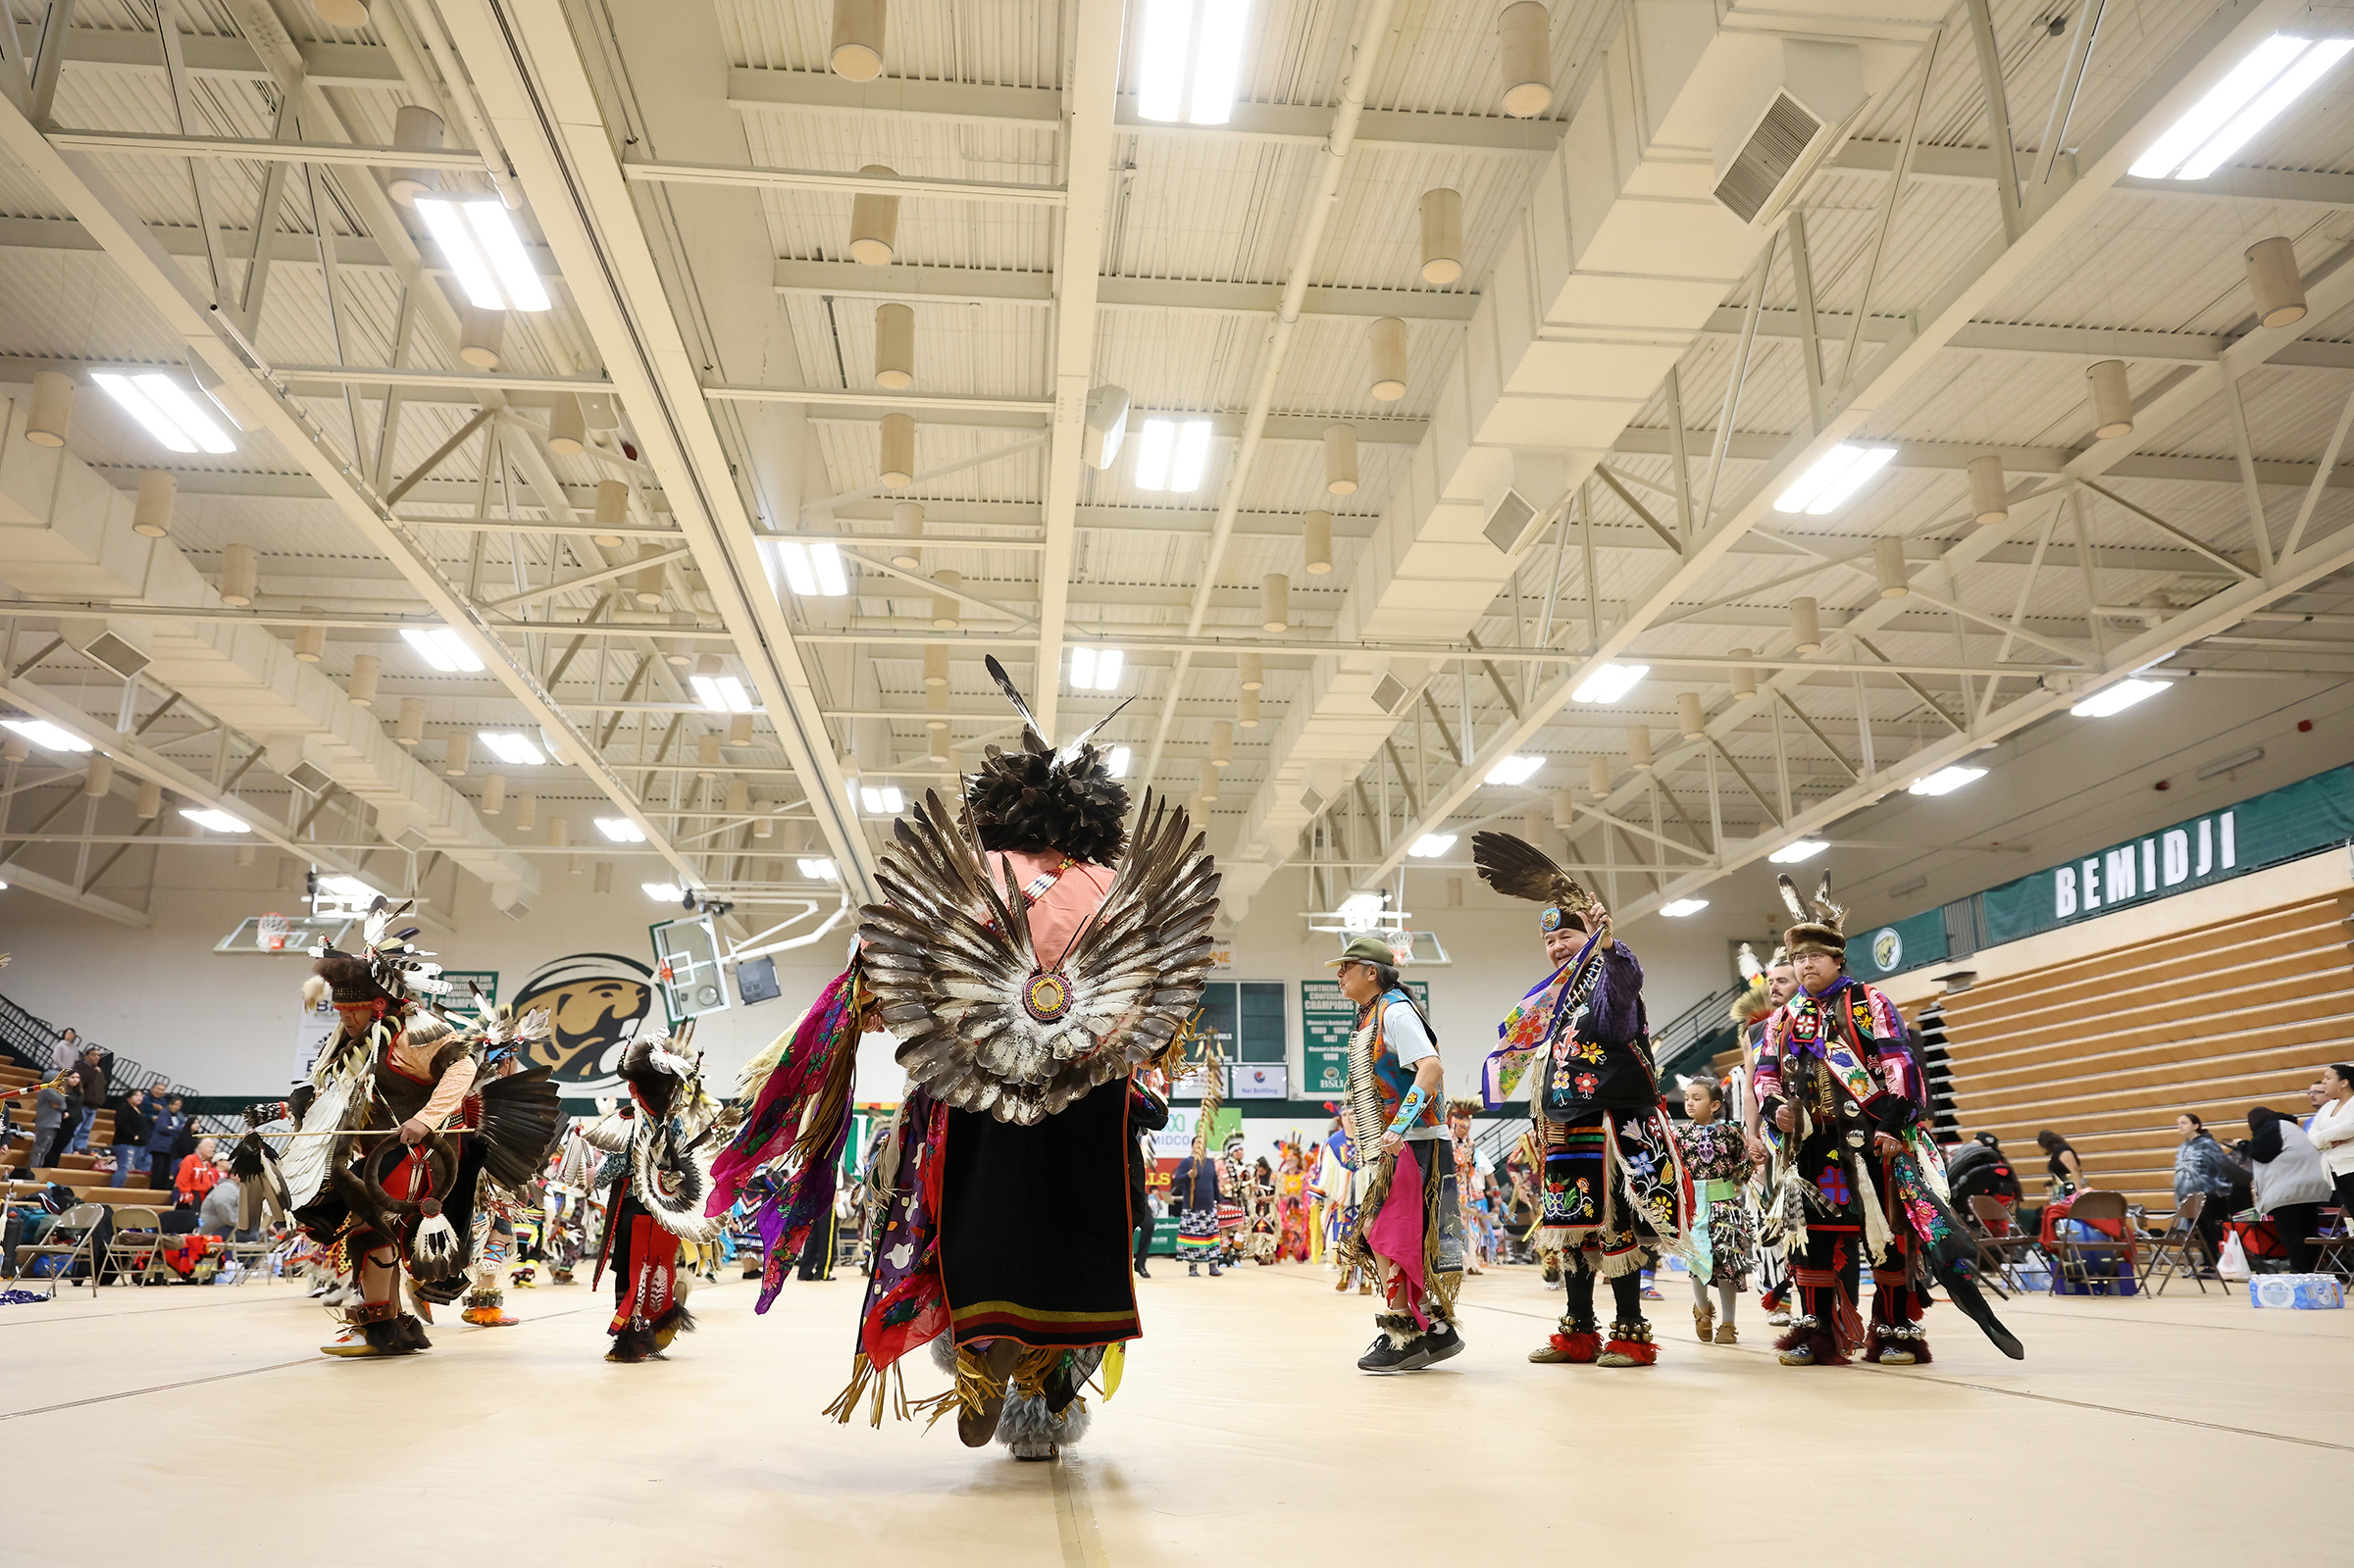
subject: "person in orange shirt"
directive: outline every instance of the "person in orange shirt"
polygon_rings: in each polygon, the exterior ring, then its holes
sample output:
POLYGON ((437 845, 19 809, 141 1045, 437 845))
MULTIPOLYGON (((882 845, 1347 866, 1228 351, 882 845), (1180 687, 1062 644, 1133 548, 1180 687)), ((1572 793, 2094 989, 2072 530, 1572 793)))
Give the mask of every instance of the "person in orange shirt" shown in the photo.
POLYGON ((223 1174, 216 1163, 217 1143, 208 1137, 200 1141, 195 1151, 183 1158, 175 1176, 177 1207, 195 1208, 219 1182, 223 1174))

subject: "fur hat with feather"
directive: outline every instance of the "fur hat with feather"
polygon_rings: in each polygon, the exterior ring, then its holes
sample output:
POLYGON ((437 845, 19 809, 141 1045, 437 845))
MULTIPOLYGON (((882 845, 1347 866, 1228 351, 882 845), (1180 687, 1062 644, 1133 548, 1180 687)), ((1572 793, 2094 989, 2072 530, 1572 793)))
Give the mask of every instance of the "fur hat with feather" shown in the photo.
POLYGON ((1093 737, 1119 710, 1062 748, 1053 748, 1000 664, 991 655, 985 665, 1025 724, 1019 750, 989 746, 980 767, 965 782, 964 801, 984 850, 1059 851, 1083 863, 1108 866, 1117 862, 1127 845, 1128 791, 1111 775, 1105 758, 1092 743, 1093 737))
POLYGON ((1817 892, 1811 901, 1802 895, 1787 873, 1777 878, 1781 896, 1795 923, 1784 932, 1784 945, 1791 960, 1811 953, 1823 953, 1843 960, 1847 940, 1844 931, 1845 906, 1831 900, 1831 880, 1827 872, 1822 876, 1817 892))

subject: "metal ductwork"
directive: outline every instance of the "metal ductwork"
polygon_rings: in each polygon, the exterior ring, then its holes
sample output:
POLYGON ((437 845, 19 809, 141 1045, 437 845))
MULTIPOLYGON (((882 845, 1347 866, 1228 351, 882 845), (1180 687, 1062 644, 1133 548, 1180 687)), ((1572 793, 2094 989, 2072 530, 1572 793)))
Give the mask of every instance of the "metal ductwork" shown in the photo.
MULTIPOLYGON (((133 670, 266 746, 271 769, 290 779, 329 780, 377 809, 381 826, 439 851, 515 902, 536 893, 538 878, 529 858, 515 853, 481 820, 468 800, 384 733, 373 711, 353 705, 337 685, 264 627, 246 622, 116 618, 68 621, 61 629, 73 645, 119 675, 133 670)), ((0 574, 20 593, 52 600, 116 601, 202 610, 221 609, 223 598, 168 538, 142 536, 131 530, 134 500, 62 448, 36 446, 20 438, 24 406, 0 401, 0 525, 8 544, 0 553, 0 574)))

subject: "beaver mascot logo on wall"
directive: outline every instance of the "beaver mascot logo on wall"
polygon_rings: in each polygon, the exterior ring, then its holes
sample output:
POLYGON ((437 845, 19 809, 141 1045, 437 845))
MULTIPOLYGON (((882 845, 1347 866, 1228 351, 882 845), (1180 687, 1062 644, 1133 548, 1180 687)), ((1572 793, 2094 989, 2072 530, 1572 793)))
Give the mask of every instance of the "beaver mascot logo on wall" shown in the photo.
POLYGON ((613 1090, 619 1086, 618 1067, 624 1046, 637 1036, 655 1006, 654 981, 648 965, 617 954, 583 952, 544 964, 528 977, 513 1003, 517 1017, 538 1007, 550 1010, 552 1028, 548 1038, 534 1042, 526 1066, 547 1066, 569 1094, 596 1094, 613 1090))

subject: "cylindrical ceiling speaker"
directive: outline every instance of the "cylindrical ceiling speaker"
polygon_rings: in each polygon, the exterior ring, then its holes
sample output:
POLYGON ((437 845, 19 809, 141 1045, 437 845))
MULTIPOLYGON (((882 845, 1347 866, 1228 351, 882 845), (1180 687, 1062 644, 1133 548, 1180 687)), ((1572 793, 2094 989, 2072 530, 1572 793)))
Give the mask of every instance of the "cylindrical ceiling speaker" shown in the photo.
POLYGON ((910 541, 920 539, 925 531, 926 519, 923 503, 909 501, 896 503, 894 511, 895 531, 897 540, 892 547, 891 563, 903 570, 913 570, 921 565, 921 545, 910 541))
MULTIPOLYGON (((853 198, 849 250, 852 260, 863 265, 880 267, 891 264, 895 257, 899 199, 898 195, 877 192, 861 192, 853 198)), ((875 164, 862 167, 860 174, 896 179, 896 172, 889 166, 875 164)))
POLYGON ((424 699, 419 697, 405 697, 401 699, 397 720, 395 737, 401 744, 414 745, 421 743, 426 706, 424 699))
POLYGON ((1255 652, 1242 652, 1237 655, 1237 670, 1240 688, 1247 691, 1258 691, 1263 685, 1263 657, 1255 652))
POLYGON ((1254 688, 1246 688, 1238 693, 1237 724, 1239 728, 1246 730, 1255 729, 1259 723, 1259 692, 1254 688))
MULTIPOLYGON (((663 654, 666 662, 675 667, 683 667, 692 662, 692 645, 688 639, 675 637, 664 639, 663 654)), ((693 627, 697 620, 691 610, 674 610, 670 615, 670 624, 674 627, 693 627)))
POLYGON ((1677 698, 1679 718, 1683 739, 1694 740, 1702 738, 1706 732, 1706 714, 1701 695, 1695 691, 1681 691, 1677 698))
POLYGON ((478 806, 479 813, 486 817, 497 817, 504 809, 507 781, 504 775, 495 772, 486 776, 478 806))
MULTIPOLYGON (((640 566, 630 574, 631 594, 640 609, 653 609, 661 605, 664 588, 664 565, 657 559, 654 564, 640 566)), ((638 556, 641 560, 657 558, 663 553, 658 543, 647 541, 640 545, 638 556)))
POLYGON ((1432 285, 1443 287, 1457 282, 1462 275, 1462 203, 1459 191, 1441 186, 1425 192, 1421 199, 1421 280, 1432 285))
POLYGON ((545 829, 545 843, 552 848, 560 848, 567 845, 569 838, 567 819, 557 817, 549 819, 545 829))
POLYGON ((1651 771, 1654 761, 1651 738, 1647 726, 1633 726, 1627 730, 1627 742, 1630 764, 1636 771, 1651 771))
POLYGON ((2258 241, 2244 253, 2259 324, 2267 328, 2282 328, 2303 320, 2308 311, 2306 294, 2290 238, 2275 236, 2258 241))
POLYGON ((1500 22, 1503 95, 1502 106, 1507 116, 1531 119, 1545 112, 1553 98, 1549 13, 1540 0, 1519 0, 1503 11, 1500 22))
POLYGON ((137 791, 135 813, 139 820, 152 820, 159 815, 162 808, 162 787, 160 782, 152 779, 140 780, 137 791))
POLYGON ((51 448, 64 446, 69 438, 77 384, 72 378, 62 373, 45 371, 34 374, 32 395, 25 427, 25 440, 51 448))
POLYGON ((1607 801, 1612 791, 1612 771, 1607 757, 1598 756, 1591 759, 1589 765, 1589 789, 1598 803, 1607 801))
POLYGON ((178 482, 171 473, 150 470, 142 475, 134 506, 132 529, 135 533, 151 537, 165 537, 170 533, 178 482))
POLYGON ((740 778, 731 780, 727 786, 723 809, 730 815, 746 815, 749 809, 749 793, 747 782, 740 778))
POLYGON ((1905 597, 1910 591, 1903 539, 1893 536, 1884 536, 1874 540, 1874 567, 1881 598, 1905 597))
POLYGON ((945 685, 937 686, 927 686, 925 693, 927 730, 937 734, 944 733, 949 728, 948 707, 949 695, 945 685))
POLYGON ((592 874, 592 890, 598 894, 610 894, 612 887, 612 879, 613 867, 612 862, 601 860, 594 863, 592 874))
MULTIPOLYGON (((441 150, 444 140, 444 123, 439 115, 421 105, 411 104, 400 107, 396 113, 392 146, 404 151, 430 152, 441 150)), ((437 177, 435 171, 424 169, 398 169, 386 183, 386 191, 400 205, 413 207, 418 197, 435 194, 438 188, 437 177)))
POLYGON ((1821 640, 1817 600, 1811 596, 1797 596, 1790 602, 1790 617, 1795 649, 1802 654, 1814 654, 1820 650, 1821 640))
POLYGON ((935 583, 952 591, 933 593, 931 606, 933 628, 940 630, 953 630, 960 624, 962 602, 953 590, 961 588, 961 574, 949 569, 942 569, 932 574, 935 583))
POLYGON ((1462 906, 1464 889, 1464 879, 1458 876, 1446 878, 1446 907, 1458 908, 1462 906))
POLYGON ((113 765, 112 759, 102 753, 94 753, 85 764, 85 779, 82 792, 87 798, 102 798, 111 791, 113 765))
POLYGON ((559 392, 551 399, 547 445, 550 452, 568 456, 580 454, 586 447, 586 421, 580 398, 574 393, 559 392))
POLYGON ((1219 798, 1219 770, 1205 758, 1201 765, 1201 779, 1198 794, 1204 802, 1213 802, 1219 798))
POLYGON ((623 544, 623 536, 618 531, 629 526, 630 487, 621 481, 608 479, 598 481, 595 495, 593 526, 602 531, 592 535, 592 542, 602 547, 615 548, 623 544))
MULTIPOLYGON (((324 627, 314 625, 294 628, 293 649, 294 657, 299 661, 313 664, 320 662, 323 654, 326 632, 324 627)), ((324 614, 318 606, 303 606, 304 614, 324 614)))
POLYGON ((1221 719, 1212 722, 1212 735, 1209 754, 1209 760, 1214 767, 1223 768, 1231 765, 1233 756, 1234 727, 1232 721, 1221 719))
POLYGON ((1556 830, 1566 833, 1575 826, 1575 803, 1573 790, 1562 788, 1551 792, 1551 802, 1553 810, 1553 824, 1556 830))
POLYGON ((252 547, 239 543, 230 543, 225 546, 220 589, 220 596, 225 604, 241 607, 250 605, 258 590, 258 555, 252 547))
POLYGON ((762 815, 753 822, 753 835, 755 839, 767 840, 773 835, 774 818, 762 815))
POLYGON ((2007 479, 2000 455, 1985 454, 1971 460, 1968 468, 1974 520, 1978 525, 1989 526, 2006 521, 2009 515, 2007 495, 2007 479))
POLYGON ((1324 575, 1332 571, 1332 519, 1329 511, 1311 510, 1305 514, 1303 531, 1305 572, 1314 576, 1324 575))
POLYGON ((310 0, 311 8, 321 21, 331 25, 348 30, 361 30, 368 26, 370 20, 370 0, 310 0))
POLYGON ((887 303, 877 309, 875 322, 876 343, 875 354, 877 386, 896 391, 904 390, 913 385, 914 319, 912 308, 904 303, 887 303))
POLYGON ((2113 359, 2096 362, 2088 368, 2087 375, 2091 384, 2096 437, 2103 440, 2129 434, 2133 428, 2133 406, 2124 362, 2113 359))
POLYGON ((528 833, 536 830, 537 819, 537 799, 535 793, 527 793, 518 798, 515 819, 515 827, 519 832, 528 833))
POLYGON ((748 714, 737 714, 730 718, 727 744, 732 747, 749 746, 753 738, 752 716, 748 714))
POLYGON ((1371 395, 1378 401, 1397 401, 1406 391, 1407 338, 1406 323, 1400 318, 1386 317, 1374 321, 1368 329, 1367 337, 1371 366, 1371 395))
POLYGON ((1262 583, 1262 630, 1272 632, 1281 632, 1289 628, 1289 601, 1290 581, 1287 575, 1277 573, 1265 575, 1262 583))
POLYGON ((880 482, 887 487, 903 489, 912 486, 915 461, 915 421, 911 415, 894 413, 881 420, 880 482))
POLYGON ((29 757, 29 746, 20 735, 12 733, 0 737, 0 759, 10 763, 21 763, 29 757))
POLYGON ((718 733, 706 733, 698 737, 697 746, 696 772, 698 778, 711 778, 716 776, 721 762, 720 751, 721 742, 718 733))
POLYGON ((460 329, 460 358, 469 365, 484 371, 495 371, 501 363, 500 350, 505 315, 502 310, 487 310, 468 304, 459 307, 460 329))
POLYGON ((886 0, 834 0, 831 65, 836 74, 851 81, 866 82, 874 79, 881 74, 886 30, 886 0))
POLYGON ((944 644, 926 644, 923 655, 923 681, 928 687, 945 688, 949 681, 949 656, 947 647, 944 644))
POLYGON ((707 652, 697 655, 694 667, 694 675, 706 679, 716 680, 723 672, 724 666, 719 655, 707 652))
POLYGON ((381 661, 378 655, 361 654, 354 657, 346 694, 353 704, 365 708, 374 706, 381 670, 381 661))
MULTIPOLYGON (((1754 667, 1736 664, 1728 673, 1732 695, 1738 699, 1753 699, 1757 693, 1757 673, 1754 667)), ((1732 650, 1731 657, 1738 660, 1753 656, 1754 650, 1747 647, 1739 647, 1732 650)))
POLYGON ((1326 492, 1336 495, 1353 495, 1358 487, 1357 444, 1353 427, 1340 423, 1327 428, 1324 435, 1326 492))
POLYGON ((469 756, 469 737, 462 730, 447 736, 442 772, 449 777, 462 777, 467 773, 469 756))

